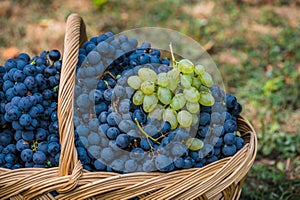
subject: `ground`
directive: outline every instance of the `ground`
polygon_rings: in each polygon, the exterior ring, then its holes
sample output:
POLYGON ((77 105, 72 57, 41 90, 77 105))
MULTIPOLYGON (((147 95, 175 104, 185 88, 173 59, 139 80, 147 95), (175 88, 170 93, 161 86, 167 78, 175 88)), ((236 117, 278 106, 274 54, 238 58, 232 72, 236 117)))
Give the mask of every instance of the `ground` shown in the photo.
POLYGON ((21 52, 26 52, 33 56, 42 50, 56 48, 62 50, 66 17, 73 12, 79 13, 84 19, 89 37, 108 31, 116 33, 137 27, 156 26, 177 30, 193 38, 206 48, 216 63, 222 75, 227 91, 235 94, 244 106, 243 114, 254 126, 259 138, 259 146, 256 161, 245 182, 241 199, 300 199, 300 155, 300 62, 300 0, 224 0, 218 1, 174 0, 140 1, 94 0, 86 1, 66 0, 62 5, 59 0, 48 1, 26 0, 22 1, 12 0, 1 0, 0 5, 0 65, 4 65, 4 60, 21 52))

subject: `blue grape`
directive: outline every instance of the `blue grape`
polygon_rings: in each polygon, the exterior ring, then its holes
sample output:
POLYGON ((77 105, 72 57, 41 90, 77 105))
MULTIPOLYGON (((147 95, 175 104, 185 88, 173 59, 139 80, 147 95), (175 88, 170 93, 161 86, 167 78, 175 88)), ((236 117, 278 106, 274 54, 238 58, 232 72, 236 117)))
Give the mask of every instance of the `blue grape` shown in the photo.
POLYGON ((232 156, 236 153, 236 149, 237 150, 235 145, 224 145, 224 147, 222 147, 222 151, 223 155, 227 157, 228 156, 232 156))
POLYGON ((188 168, 192 168, 195 164, 195 161, 190 157, 188 157, 184 159, 184 163, 183 168, 188 169, 188 168))
POLYGON ((203 126, 208 124, 210 122, 211 118, 210 119, 210 114, 206 112, 202 112, 200 113, 199 124, 203 126))
POLYGON ((89 132, 89 129, 84 125, 80 125, 76 127, 76 129, 79 135, 82 136, 87 136, 89 132))
POLYGON ((100 142, 100 136, 96 133, 90 133, 88 136, 88 141, 90 145, 98 145, 100 142))
POLYGON ((235 96, 231 94, 226 94, 226 99, 225 100, 227 108, 233 108, 237 102, 237 100, 235 96))
POLYGON ((207 164, 213 163, 214 162, 218 160, 217 156, 213 155, 213 156, 208 157, 206 163, 207 164))
POLYGON ((26 127, 30 125, 32 121, 32 119, 29 114, 22 114, 20 117, 19 122, 21 126, 26 127))
POLYGON ((59 143, 55 142, 50 142, 48 145, 48 150, 47 148, 48 153, 52 155, 56 155, 60 150, 60 146, 59 143))
POLYGON ((120 123, 120 122, 122 118, 121 118, 120 114, 116 113, 117 112, 114 112, 110 113, 107 117, 107 121, 110 126, 115 126, 120 123))
POLYGON ((111 140, 115 140, 120 133, 119 129, 115 127, 110 127, 107 131, 106 133, 107 137, 111 140))
POLYGON ((136 117, 136 119, 137 119, 139 123, 145 123, 147 119, 146 113, 141 110, 142 109, 138 109, 133 112, 133 116, 132 117, 134 121, 136 117))
POLYGON ((9 145, 12 141, 12 137, 10 132, 8 131, 4 131, 0 133, 0 145, 5 146, 9 145))
POLYGON ((106 164, 100 159, 98 159, 94 161, 94 166, 96 170, 101 171, 105 171, 106 169, 106 164))
POLYGON ((27 141, 29 141, 33 140, 35 136, 33 131, 23 131, 22 134, 22 138, 27 141))
POLYGON ((38 128, 36 133, 35 137, 37 141, 41 141, 46 139, 48 134, 50 133, 46 130, 42 128, 38 128))
POLYGON ((49 53, 49 57, 52 61, 56 61, 60 59, 61 55, 59 51, 55 49, 53 51, 52 49, 49 53))
POLYGON ((130 153, 130 158, 137 161, 142 161, 140 160, 144 159, 145 155, 144 150, 140 148, 133 148, 130 153))
POLYGON ((120 148, 124 149, 129 145, 130 141, 130 139, 128 135, 126 134, 121 134, 119 135, 118 135, 116 139, 116 143, 120 148))
POLYGON ((158 170, 164 172, 169 171, 168 166, 172 164, 174 167, 174 163, 173 165, 171 158, 168 157, 164 155, 158 155, 155 159, 155 165, 158 170))
POLYGON ((38 148, 37 146, 38 151, 41 151, 45 153, 45 155, 48 151, 48 143, 45 141, 38 143, 38 148))
POLYGON ((3 147, 2 153, 6 154, 10 153, 15 154, 17 150, 16 151, 16 147, 15 144, 8 144, 4 149, 3 147))
POLYGON ((242 112, 242 108, 241 104, 237 102, 233 108, 231 112, 232 112, 232 115, 236 116, 240 114, 242 112))
POLYGON ((98 159, 101 157, 101 150, 99 146, 93 145, 94 146, 90 146, 88 149, 88 154, 92 155, 89 157, 92 157, 98 159))
POLYGON ((98 120, 97 118, 93 118, 95 119, 90 119, 89 122, 89 129, 94 132, 97 132, 99 127, 98 120))
POLYGON ((85 149, 86 148, 80 147, 75 148, 77 149, 78 157, 79 160, 83 162, 85 162, 85 161, 87 158, 87 153, 85 149))
POLYGON ((112 149, 110 148, 106 148, 102 149, 101 155, 101 159, 107 162, 111 162, 114 158, 115 155, 112 149))
POLYGON ((224 124, 224 126, 225 132, 230 133, 231 131, 231 133, 236 131, 237 129, 237 125, 236 121, 232 120, 226 120, 224 124))
POLYGON ((124 170, 124 166, 125 164, 123 160, 119 159, 116 159, 112 161, 111 165, 110 165, 113 170, 117 172, 122 172, 124 170))
POLYGON ((236 137, 235 144, 235 145, 237 149, 238 150, 239 150, 244 146, 244 142, 243 138, 239 137, 236 137))
POLYGON ((132 172, 136 171, 138 166, 135 160, 129 159, 131 160, 127 160, 125 163, 125 168, 126 172, 132 172))
POLYGON ((13 91, 15 95, 24 96, 25 96, 28 91, 25 85, 25 84, 18 82, 20 83, 15 84, 13 88, 13 91))
POLYGON ((172 146, 171 152, 173 156, 177 157, 182 155, 187 151, 187 147, 181 143, 179 142, 174 142, 173 141, 172 146))
POLYGON ((143 150, 148 151, 154 146, 154 144, 151 140, 146 138, 142 138, 140 142, 140 146, 143 150))
POLYGON ((38 151, 34 153, 33 156, 33 163, 37 165, 43 165, 45 162, 47 158, 46 157, 45 153, 42 152, 42 151, 38 151))
POLYGON ((21 158, 23 162, 30 162, 32 160, 33 156, 33 151, 30 149, 24 149, 21 153, 21 158))
POLYGON ((228 133, 224 135, 224 143, 227 145, 233 145, 236 141, 236 136, 232 133, 228 133))

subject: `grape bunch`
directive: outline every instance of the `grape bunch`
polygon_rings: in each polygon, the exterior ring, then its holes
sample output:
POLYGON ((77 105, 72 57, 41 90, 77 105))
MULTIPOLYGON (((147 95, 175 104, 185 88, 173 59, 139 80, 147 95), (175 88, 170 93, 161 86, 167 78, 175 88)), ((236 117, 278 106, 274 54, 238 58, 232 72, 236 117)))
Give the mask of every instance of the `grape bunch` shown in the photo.
POLYGON ((232 155, 243 146, 244 142, 242 138, 238 136, 236 124, 236 117, 241 111, 241 107, 234 97, 231 103, 220 88, 213 85, 212 77, 207 73, 202 65, 194 65, 188 59, 183 59, 179 62, 173 61, 174 66, 170 66, 169 60, 161 58, 161 51, 151 48, 151 43, 145 42, 137 47, 138 42, 121 34, 118 38, 109 32, 93 38, 84 44, 83 48, 79 50, 79 61, 77 65, 77 82, 75 88, 75 130, 76 146, 79 160, 83 163, 83 167, 90 171, 103 171, 125 173, 140 171, 160 171, 165 172, 194 167, 201 167, 224 157, 232 155))
POLYGON ((6 61, 4 67, 0 67, 0 100, 1 104, 0 121, 0 167, 11 169, 27 167, 51 167, 58 166, 59 161, 60 149, 58 129, 57 109, 58 87, 59 87, 60 73, 62 63, 60 59, 61 55, 58 50, 52 50, 50 51, 43 51, 39 56, 35 56, 31 58, 25 53, 20 53, 16 59, 10 59, 6 61))
POLYGON ((187 128, 198 123, 198 115, 200 111, 200 105, 210 106, 214 104, 214 99, 208 88, 213 85, 212 77, 207 73, 202 65, 195 66, 192 62, 186 59, 182 59, 181 61, 175 63, 174 68, 167 72, 163 72, 158 74, 155 71, 148 68, 141 68, 138 72, 138 76, 132 76, 128 78, 128 85, 137 91, 135 92, 133 98, 133 103, 138 106, 142 105, 145 112, 157 119, 167 121, 171 124, 171 128, 174 129, 180 126, 181 127, 187 128))

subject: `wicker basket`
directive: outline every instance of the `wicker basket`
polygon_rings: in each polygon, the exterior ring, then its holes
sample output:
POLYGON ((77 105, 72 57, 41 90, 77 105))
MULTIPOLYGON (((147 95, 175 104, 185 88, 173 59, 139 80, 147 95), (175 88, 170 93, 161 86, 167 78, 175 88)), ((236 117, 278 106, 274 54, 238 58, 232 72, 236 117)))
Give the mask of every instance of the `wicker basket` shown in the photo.
POLYGON ((255 131, 249 122, 242 116, 238 116, 238 130, 242 131, 242 136, 246 142, 245 146, 232 157, 225 158, 201 168, 195 168, 183 170, 179 170, 168 173, 145 173, 141 172, 137 173, 121 174, 106 172, 89 172, 83 169, 81 164, 78 159, 74 141, 73 105, 73 101, 75 78, 75 72, 79 48, 87 39, 84 22, 78 14, 73 14, 68 17, 66 29, 63 65, 61 75, 58 106, 59 129, 61 148, 60 166, 48 169, 36 168, 27 168, 12 170, 0 168, 0 199, 89 199, 128 199, 137 196, 143 199, 239 199, 243 182, 255 159, 257 148, 257 140, 255 131), (54 190, 58 190, 59 195, 54 197, 49 193, 54 190))

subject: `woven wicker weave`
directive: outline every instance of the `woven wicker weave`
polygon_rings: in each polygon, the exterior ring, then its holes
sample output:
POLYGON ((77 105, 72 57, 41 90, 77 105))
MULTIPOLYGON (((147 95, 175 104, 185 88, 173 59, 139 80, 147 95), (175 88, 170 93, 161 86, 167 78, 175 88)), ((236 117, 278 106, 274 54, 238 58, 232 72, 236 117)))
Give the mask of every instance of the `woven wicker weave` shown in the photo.
POLYGON ((201 168, 195 168, 175 171, 168 173, 140 173, 120 174, 105 172, 89 172, 83 169, 81 164, 77 157, 74 140, 73 107, 73 101, 75 78, 75 71, 78 54, 78 50, 82 43, 87 40, 84 23, 81 17, 77 14, 73 14, 68 17, 65 38, 65 45, 61 75, 58 105, 58 110, 60 141, 62 147, 59 167, 47 169, 31 168, 12 170, 0 168, 0 199, 39 199, 43 200, 54 199, 128 199, 137 196, 143 199, 239 199, 241 188, 246 176, 254 161, 257 149, 257 141, 256 134, 250 123, 246 119, 241 116, 238 117, 238 128, 247 144, 232 157, 225 158, 201 168), (49 192, 56 190, 59 192, 59 196, 53 197, 49 192))

